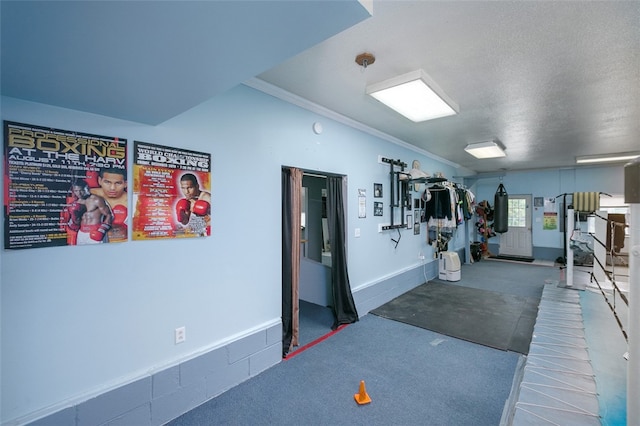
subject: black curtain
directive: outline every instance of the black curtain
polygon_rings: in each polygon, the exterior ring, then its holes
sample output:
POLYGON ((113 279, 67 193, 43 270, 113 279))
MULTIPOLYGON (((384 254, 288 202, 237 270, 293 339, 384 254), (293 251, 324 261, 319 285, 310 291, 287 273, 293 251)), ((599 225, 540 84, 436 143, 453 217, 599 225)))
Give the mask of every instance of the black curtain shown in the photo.
POLYGON ((282 338, 283 346, 283 358, 287 355, 291 347, 293 333, 292 294, 292 258, 291 254, 292 246, 292 216, 293 210, 291 207, 292 193, 293 189, 292 187, 291 170, 287 168, 283 168, 281 177, 282 191, 282 312, 283 334, 282 338))
POLYGON ((332 329, 336 329, 339 325, 353 323, 359 320, 350 286, 347 268, 345 237, 345 226, 343 188, 343 177, 328 176, 327 181, 327 214, 332 264, 331 271, 334 315, 335 319, 332 329))

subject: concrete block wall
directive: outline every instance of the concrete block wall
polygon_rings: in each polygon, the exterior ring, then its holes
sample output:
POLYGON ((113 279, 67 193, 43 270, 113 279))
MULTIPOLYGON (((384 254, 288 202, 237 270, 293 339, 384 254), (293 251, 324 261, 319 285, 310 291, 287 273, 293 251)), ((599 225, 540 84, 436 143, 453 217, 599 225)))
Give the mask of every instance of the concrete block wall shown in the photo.
MULTIPOLYGON (((29 424, 31 426, 156 426, 162 425, 271 367, 282 361, 282 324, 278 323, 267 328, 201 355, 85 401, 63 409, 29 424)), ((438 277, 438 261, 428 261, 354 292, 354 299, 361 316, 425 282, 425 276, 430 280, 438 277)))
POLYGON ((33 426, 113 426, 120 425, 153 426, 162 425, 214 397, 277 364, 282 361, 282 325, 279 323, 204 354, 82 402, 61 410, 29 424, 33 426))

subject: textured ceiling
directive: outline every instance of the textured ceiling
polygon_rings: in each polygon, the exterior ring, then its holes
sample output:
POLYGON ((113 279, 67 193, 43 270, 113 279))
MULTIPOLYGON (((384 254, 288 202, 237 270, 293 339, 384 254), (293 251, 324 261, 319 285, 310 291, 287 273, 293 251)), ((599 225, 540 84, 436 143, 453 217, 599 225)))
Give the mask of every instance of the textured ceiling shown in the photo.
POLYGON ((32 1, 0 3, 2 24, 2 95, 151 124, 161 123, 236 85, 253 77, 405 142, 474 171, 482 172, 575 166, 575 156, 640 150, 640 2, 458 1, 373 1, 373 16, 355 1, 92 1, 88 2, 32 1), (412 123, 364 94, 366 85, 421 68, 460 106, 460 114, 423 123, 412 123), (506 148, 507 158, 477 161, 463 150, 465 144, 498 138, 506 148), (376 62, 365 70, 354 63, 355 55, 366 51, 375 54, 376 62))
POLYGON ((476 1, 472 2, 376 1, 372 17, 260 75, 260 79, 472 170, 483 172, 538 168, 575 166, 575 156, 640 150, 640 2, 514 2, 476 1), (419 68, 423 69, 460 107, 460 115, 414 124, 364 94, 366 86, 419 68), (502 159, 476 160, 464 151, 465 144, 498 138, 506 148, 507 157, 502 159), (354 62, 356 55, 365 51, 375 54, 376 62, 364 70, 354 62))

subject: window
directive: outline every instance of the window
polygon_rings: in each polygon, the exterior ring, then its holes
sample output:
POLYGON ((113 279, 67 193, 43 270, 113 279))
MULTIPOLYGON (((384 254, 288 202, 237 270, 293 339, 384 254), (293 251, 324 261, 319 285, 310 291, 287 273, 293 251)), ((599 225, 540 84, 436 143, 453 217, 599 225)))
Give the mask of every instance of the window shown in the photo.
POLYGON ((526 227, 526 199, 508 199, 508 227, 526 227))

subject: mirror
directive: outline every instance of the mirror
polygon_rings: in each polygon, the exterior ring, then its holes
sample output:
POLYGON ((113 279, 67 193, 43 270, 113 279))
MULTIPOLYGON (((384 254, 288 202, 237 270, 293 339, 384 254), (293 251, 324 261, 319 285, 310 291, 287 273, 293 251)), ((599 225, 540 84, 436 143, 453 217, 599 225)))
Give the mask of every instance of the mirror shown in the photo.
POLYGON ((317 175, 309 175, 305 174, 302 181, 301 214, 301 222, 302 226, 301 239, 301 255, 306 258, 330 266, 331 262, 327 219, 326 210, 326 177, 317 175))

